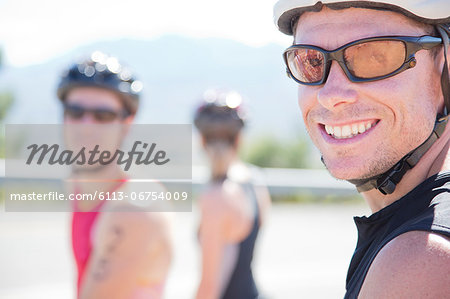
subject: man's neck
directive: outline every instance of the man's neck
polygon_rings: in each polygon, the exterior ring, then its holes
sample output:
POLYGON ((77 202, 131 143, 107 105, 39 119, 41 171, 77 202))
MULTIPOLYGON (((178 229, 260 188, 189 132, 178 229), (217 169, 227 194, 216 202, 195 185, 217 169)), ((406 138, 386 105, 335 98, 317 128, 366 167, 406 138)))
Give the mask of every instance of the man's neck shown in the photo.
MULTIPOLYGON (((116 166, 110 165, 109 167, 105 167, 97 171, 93 172, 78 173, 72 176, 69 189, 71 193, 92 194, 100 194, 100 192, 111 192, 120 182, 120 180, 126 179, 126 176, 121 169, 116 166)), ((96 206, 102 202, 98 200, 92 201, 80 201, 78 204, 79 209, 85 211, 91 210, 96 206)))
POLYGON ((449 170, 450 168, 450 125, 448 124, 442 136, 438 139, 421 159, 416 166, 407 172, 392 194, 384 195, 379 190, 373 189, 362 193, 362 194, 372 211, 374 213, 391 204, 399 199, 411 191, 417 186, 428 178, 442 171, 449 170))

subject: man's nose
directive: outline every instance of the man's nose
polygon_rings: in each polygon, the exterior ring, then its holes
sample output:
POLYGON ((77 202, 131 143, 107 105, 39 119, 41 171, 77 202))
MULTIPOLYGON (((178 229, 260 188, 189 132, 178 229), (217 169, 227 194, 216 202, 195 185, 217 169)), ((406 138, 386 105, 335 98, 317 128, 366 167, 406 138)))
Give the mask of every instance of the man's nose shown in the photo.
POLYGON ((86 124, 91 124, 98 123, 98 122, 95 117, 93 113, 91 112, 85 112, 81 118, 79 119, 79 123, 86 124))
POLYGON ((356 102, 358 95, 354 87, 354 83, 349 80, 340 66, 336 61, 333 61, 330 70, 327 80, 323 86, 318 93, 318 102, 324 107, 329 110, 335 110, 343 108, 347 104, 351 104, 356 102))

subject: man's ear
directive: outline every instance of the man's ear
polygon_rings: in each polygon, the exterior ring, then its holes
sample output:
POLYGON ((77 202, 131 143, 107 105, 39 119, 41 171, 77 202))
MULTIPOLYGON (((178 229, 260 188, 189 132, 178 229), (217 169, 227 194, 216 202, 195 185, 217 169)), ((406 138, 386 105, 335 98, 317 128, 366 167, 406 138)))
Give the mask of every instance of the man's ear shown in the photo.
MULTIPOLYGON (((442 72, 445 61, 445 57, 444 46, 442 46, 440 50, 438 52, 435 58, 436 63, 440 72, 442 72)), ((449 47, 447 49, 447 66, 449 69, 450 71, 450 44, 449 47)))
POLYGON ((123 119, 123 124, 129 125, 133 123, 135 118, 135 114, 131 114, 129 115, 123 119))

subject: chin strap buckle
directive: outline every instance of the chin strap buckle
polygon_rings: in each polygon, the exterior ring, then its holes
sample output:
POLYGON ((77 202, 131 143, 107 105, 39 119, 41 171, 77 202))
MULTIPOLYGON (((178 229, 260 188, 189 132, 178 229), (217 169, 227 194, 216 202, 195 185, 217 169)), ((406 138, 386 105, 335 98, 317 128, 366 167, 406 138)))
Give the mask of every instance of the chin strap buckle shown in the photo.
POLYGON ((383 194, 385 195, 393 193, 395 190, 397 185, 408 170, 410 169, 415 165, 409 165, 408 160, 412 154, 408 154, 408 155, 404 157, 386 174, 377 180, 375 188, 379 190, 383 194))
POLYGON ((433 131, 426 141, 422 143, 419 147, 412 151, 404 157, 390 169, 385 173, 381 175, 367 179, 357 180, 348 180, 352 183, 355 184, 359 192, 364 192, 375 188, 385 195, 393 193, 396 189, 396 185, 400 182, 403 177, 408 170, 414 167, 433 144, 443 133, 448 121, 448 115, 443 116, 439 115, 437 118, 433 131))
POLYGON ((395 183, 389 178, 387 178, 376 188, 384 195, 390 194, 394 192, 396 188, 396 183, 395 183))

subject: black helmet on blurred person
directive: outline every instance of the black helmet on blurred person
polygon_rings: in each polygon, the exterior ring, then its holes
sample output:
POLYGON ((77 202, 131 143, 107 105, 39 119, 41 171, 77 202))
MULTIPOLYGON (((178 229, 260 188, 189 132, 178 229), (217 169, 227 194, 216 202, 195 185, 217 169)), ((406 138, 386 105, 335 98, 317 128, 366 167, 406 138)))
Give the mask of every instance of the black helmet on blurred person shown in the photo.
POLYGON ((242 107, 242 97, 238 92, 233 91, 214 89, 210 89, 204 92, 201 103, 197 109, 194 118, 194 124, 200 132, 207 140, 212 139, 227 139, 233 141, 244 126, 245 122, 245 116, 242 107))
POLYGON ((57 91, 58 98, 62 101, 64 101, 69 91, 77 87, 97 87, 107 89, 118 93, 125 107, 129 114, 135 114, 138 108, 140 95, 143 85, 141 81, 135 79, 130 69, 120 64, 117 58, 105 54, 99 51, 95 51, 86 59, 80 62, 74 64, 64 72, 59 83, 57 91))

